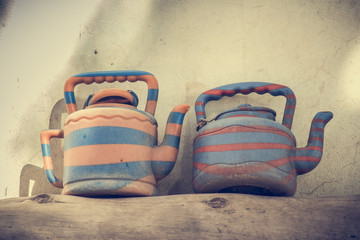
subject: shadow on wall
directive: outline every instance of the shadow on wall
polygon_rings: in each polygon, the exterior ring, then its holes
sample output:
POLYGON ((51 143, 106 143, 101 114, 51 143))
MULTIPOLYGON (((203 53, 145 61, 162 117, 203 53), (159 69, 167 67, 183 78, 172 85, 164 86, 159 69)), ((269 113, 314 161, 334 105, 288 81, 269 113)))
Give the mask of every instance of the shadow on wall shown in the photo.
MULTIPOLYGON (((28 164, 23 167, 21 172, 20 179, 19 196, 22 197, 33 195, 46 192, 46 193, 57 194, 61 193, 61 189, 55 187, 51 184, 48 181, 45 174, 44 169, 30 164, 28 164), (35 182, 34 183, 31 189, 31 182, 35 182), (29 193, 30 190, 32 191, 29 193)), ((52 139, 50 144, 51 148, 51 155, 55 174, 57 177, 62 179, 63 167, 63 147, 61 139, 52 139)), ((66 113, 65 100, 61 98, 54 106, 51 112, 49 123, 49 129, 61 129, 63 128, 61 120, 62 118, 62 114, 66 113)))
MULTIPOLYGON (((312 2, 295 1, 285 5, 289 10, 268 3, 260 6, 250 1, 246 4, 229 1, 219 4, 215 1, 201 2, 184 1, 172 2, 149 1, 151 6, 149 12, 144 10, 144 15, 136 13, 136 18, 130 18, 135 11, 131 6, 127 9, 123 1, 105 1, 99 6, 97 12, 84 29, 71 59, 49 91, 58 90, 63 84, 63 79, 73 74, 88 71, 126 69, 139 69, 161 74, 159 84, 162 89, 171 88, 175 81, 193 79, 193 81, 182 82, 190 88, 186 93, 186 99, 181 99, 181 103, 185 100, 192 108, 185 118, 179 155, 174 169, 170 175, 159 182, 159 195, 192 192, 192 142, 196 134, 194 129, 195 117, 193 108, 196 97, 202 92, 211 88, 239 81, 267 81, 287 85, 299 96, 300 103, 294 119, 294 134, 300 139, 307 139, 310 120, 321 107, 333 111, 337 118, 332 121, 332 125, 349 123, 348 115, 340 116, 344 109, 342 101, 335 91, 340 85, 340 70, 349 49, 347 39, 356 39, 355 23, 359 21, 358 14, 359 5, 354 1, 318 6, 312 2), (161 81, 169 76, 174 76, 174 81, 161 81), (311 100, 316 94, 321 94, 322 98, 311 100), (207 19, 209 23, 205 24, 198 19, 207 19), (348 17, 341 16, 344 12, 348 12, 348 17), (108 27, 110 21, 115 27, 108 27), (299 52, 299 48, 307 50, 299 52), (143 19, 143 23, 136 19, 143 19), (137 31, 132 30, 135 25, 137 31), (106 38, 111 35, 111 39, 106 38)), ((339 166, 333 164, 340 154, 331 149, 339 140, 333 140, 338 133, 332 127, 327 130, 326 151, 334 153, 311 178, 310 174, 300 185, 299 192, 315 189, 326 181, 333 181, 333 176, 328 172, 335 172, 339 166)), ((35 182, 31 194, 60 191, 47 182, 43 169, 32 165, 25 165, 21 173, 20 196, 28 196, 30 180, 35 182)), ((222 99, 221 104, 209 103, 208 113, 218 113, 242 103, 250 103, 259 106, 275 105, 283 106, 277 99, 248 95, 222 99)), ((63 152, 61 140, 53 139, 51 145, 55 174, 61 177, 62 172, 63 152)), ((49 128, 61 129, 61 114, 66 112, 63 98, 55 104, 52 110, 49 128)), ((342 189, 322 191, 323 195, 338 194, 342 189)), ((160 92, 164 99, 169 101, 172 93, 160 92)), ((157 113, 156 119, 161 121, 163 117, 157 113)), ((338 137, 348 138, 349 133, 338 137)), ((284 112, 276 110, 279 116, 284 112)), ((356 118, 353 112, 349 117, 356 118)), ((345 178, 339 174, 337 178, 345 178)))
POLYGON ((0 25, 1 27, 5 27, 6 25, 6 21, 9 16, 11 8, 14 2, 14 0, 3 0, 1 1, 0 2, 0 25))

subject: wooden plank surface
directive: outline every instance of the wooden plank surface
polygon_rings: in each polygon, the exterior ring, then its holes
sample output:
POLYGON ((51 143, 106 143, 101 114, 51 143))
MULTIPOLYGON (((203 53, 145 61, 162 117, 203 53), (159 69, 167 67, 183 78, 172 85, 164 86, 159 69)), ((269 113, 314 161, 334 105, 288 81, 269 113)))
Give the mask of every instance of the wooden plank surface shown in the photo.
POLYGON ((0 200, 0 239, 278 239, 360 239, 360 196, 327 198, 302 198, 270 197, 236 194, 191 194, 149 197, 127 198, 86 198, 71 196, 41 194, 31 197, 6 199, 0 200))

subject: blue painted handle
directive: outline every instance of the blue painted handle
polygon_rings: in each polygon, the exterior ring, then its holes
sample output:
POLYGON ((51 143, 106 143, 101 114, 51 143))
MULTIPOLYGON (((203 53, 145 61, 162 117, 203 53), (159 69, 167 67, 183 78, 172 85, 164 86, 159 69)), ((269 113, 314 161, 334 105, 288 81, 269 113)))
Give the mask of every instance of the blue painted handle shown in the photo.
POLYGON ((287 87, 282 85, 264 82, 241 82, 222 86, 206 91, 199 96, 196 101, 195 108, 198 125, 201 119, 206 119, 205 106, 207 102, 220 99, 224 96, 233 96, 239 93, 246 95, 253 92, 260 94, 270 93, 273 96, 285 96, 287 100, 286 101, 285 109, 282 124, 290 129, 291 129, 296 102, 295 96, 292 90, 287 87))

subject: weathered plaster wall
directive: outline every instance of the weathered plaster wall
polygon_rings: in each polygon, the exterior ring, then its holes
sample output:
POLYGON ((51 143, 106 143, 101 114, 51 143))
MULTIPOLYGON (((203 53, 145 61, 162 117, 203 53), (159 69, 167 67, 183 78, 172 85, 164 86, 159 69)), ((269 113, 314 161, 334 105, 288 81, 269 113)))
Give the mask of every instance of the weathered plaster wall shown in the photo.
MULTIPOLYGON (((0 198, 20 196, 42 192, 54 193, 59 191, 48 184, 44 176, 39 137, 40 129, 61 128, 66 115, 63 97, 63 83, 70 75, 87 71, 133 69, 149 71, 157 77, 160 87, 160 93, 156 116, 159 123, 159 140, 161 141, 168 114, 175 105, 187 103, 192 107, 185 119, 179 156, 175 169, 168 177, 159 182, 160 194, 192 193, 191 178, 192 141, 196 135, 194 105, 196 97, 204 91, 218 86, 241 81, 267 81, 289 86, 297 95, 297 104, 292 132, 297 136, 298 146, 305 146, 312 118, 318 111, 331 110, 335 117, 326 127, 323 159, 315 170, 298 178, 298 188, 296 196, 331 196, 360 194, 360 140, 358 127, 360 97, 358 93, 360 86, 360 1, 308 1, 254 0, 153 1, 149 0, 127 1, 28 1, 14 0, 1 3, 0 49, 1 105, 2 111, 0 137, 0 198)), ((278 113, 277 121, 281 121, 284 99, 263 95, 251 95, 222 98, 221 102, 211 102, 206 109, 210 116, 243 103, 247 103, 274 108, 278 113)), ((55 169, 61 177, 62 153, 62 142, 54 140, 52 149, 55 169)), ((81 105, 88 94, 110 85, 79 86, 75 91, 81 105)), ((139 108, 144 108, 146 94, 145 85, 124 83, 124 88, 136 90, 141 100, 139 108)))

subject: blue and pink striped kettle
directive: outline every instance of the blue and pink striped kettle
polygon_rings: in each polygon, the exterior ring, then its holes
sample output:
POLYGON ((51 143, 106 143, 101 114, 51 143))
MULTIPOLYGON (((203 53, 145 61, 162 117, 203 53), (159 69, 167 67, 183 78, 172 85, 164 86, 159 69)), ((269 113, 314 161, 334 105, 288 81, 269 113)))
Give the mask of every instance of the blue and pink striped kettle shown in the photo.
POLYGON ((158 94, 158 82, 153 74, 142 71, 107 71, 103 72, 90 72, 78 74, 69 78, 64 84, 64 94, 68 115, 64 123, 64 129, 45 130, 41 132, 41 143, 46 177, 53 186, 63 189, 62 194, 70 195, 89 196, 149 196, 157 194, 157 181, 168 175, 174 167, 178 152, 183 120, 189 106, 185 104, 176 106, 169 115, 163 140, 158 146, 158 125, 154 116, 157 104, 158 94), (84 109, 78 110, 74 90, 78 84, 109 83, 117 82, 121 83, 126 81, 133 82, 146 82, 148 89, 145 111, 137 108, 138 99, 135 93, 121 89, 104 89, 92 95, 87 99, 84 109), (63 179, 57 178, 53 170, 50 147, 50 138, 64 138, 64 162, 63 179))
POLYGON ((198 133, 194 141, 193 152, 193 183, 194 191, 198 193, 223 192, 250 193, 250 194, 284 196, 293 196, 296 191, 297 175, 306 173, 314 169, 318 164, 322 156, 323 148, 324 126, 334 117, 331 112, 318 112, 312 122, 307 146, 303 148, 296 148, 296 140, 291 130, 296 101, 293 91, 285 86, 277 84, 261 82, 242 82, 218 87, 204 92, 196 99, 195 108, 198 127, 198 133), (286 104, 282 124, 275 122, 276 113, 271 109, 263 107, 256 107, 246 104, 219 114, 215 118, 210 120, 206 119, 205 108, 206 103, 210 101, 219 100, 224 96, 233 96, 237 94, 248 94, 254 92, 260 94, 268 93, 274 96, 286 96, 286 104))

